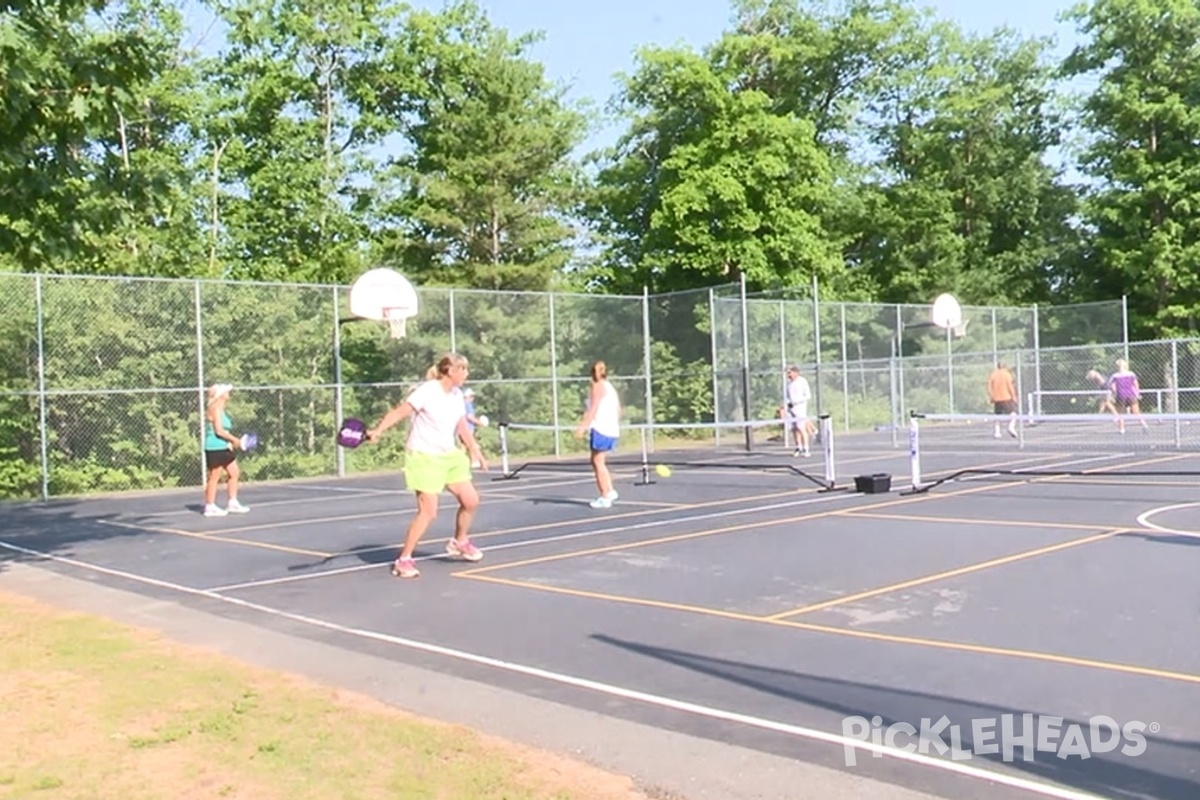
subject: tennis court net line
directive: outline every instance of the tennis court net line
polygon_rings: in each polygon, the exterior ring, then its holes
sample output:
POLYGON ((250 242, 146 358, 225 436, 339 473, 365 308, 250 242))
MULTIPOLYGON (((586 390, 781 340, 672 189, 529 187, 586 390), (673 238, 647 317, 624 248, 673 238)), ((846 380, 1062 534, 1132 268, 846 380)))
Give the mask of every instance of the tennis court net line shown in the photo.
MULTIPOLYGON (((808 454, 803 453, 788 429, 787 420, 776 419, 726 423, 623 424, 617 448, 608 455, 607 464, 611 467, 631 467, 640 471, 639 485, 653 484, 660 467, 671 469, 714 469, 780 472, 798 476, 829 492, 836 488, 836 471, 833 424, 829 415, 821 416, 810 440, 808 454)), ((591 470, 590 461, 579 459, 532 459, 513 466, 514 444, 524 437, 580 433, 579 456, 586 456, 589 450, 585 432, 571 426, 500 422, 498 426, 502 475, 493 480, 511 480, 527 470, 591 470)))
POLYGON ((1011 476, 1023 479, 1043 477, 1083 477, 1101 472, 1108 476, 1173 477, 1200 476, 1200 469, 1142 469, 1133 464, 1123 470, 1118 459, 1125 457, 1144 457, 1196 454, 1200 465, 1200 414, 1055 414, 1043 415, 1015 414, 923 414, 915 412, 910 416, 908 435, 910 486, 908 493, 923 493, 940 485, 969 476, 1011 476), (922 477, 922 455, 949 453, 967 453, 981 462, 939 472, 939 479, 927 482, 922 477), (1041 454, 1067 459, 1060 464, 1032 465, 1015 468, 981 464, 1003 453, 1041 454), (1101 466, 1080 467, 1090 456, 1110 456, 1111 463, 1101 466))

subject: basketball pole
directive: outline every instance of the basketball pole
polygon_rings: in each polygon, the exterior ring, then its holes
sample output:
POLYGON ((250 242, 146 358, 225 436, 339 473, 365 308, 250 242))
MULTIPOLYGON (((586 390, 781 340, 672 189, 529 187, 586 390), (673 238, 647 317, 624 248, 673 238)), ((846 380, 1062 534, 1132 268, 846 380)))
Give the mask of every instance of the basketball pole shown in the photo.
MULTIPOLYGON (((332 295, 334 320, 333 333, 333 377, 335 388, 335 419, 339 422, 344 419, 344 399, 342 366, 340 354, 341 340, 341 326, 344 321, 340 318, 339 299, 339 288, 334 286, 332 295)), ((335 452, 335 470, 338 477, 345 477, 345 455, 342 447, 336 447, 335 452)))

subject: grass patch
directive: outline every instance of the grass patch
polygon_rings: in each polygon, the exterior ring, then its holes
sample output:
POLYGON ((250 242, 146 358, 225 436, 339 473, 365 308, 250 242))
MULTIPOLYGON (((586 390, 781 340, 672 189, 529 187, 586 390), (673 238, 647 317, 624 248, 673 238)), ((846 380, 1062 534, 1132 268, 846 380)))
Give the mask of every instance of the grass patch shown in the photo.
POLYGON ((371 800, 382 797, 439 800, 645 800, 628 778, 612 775, 585 764, 484 736, 468 729, 419 719, 373 700, 291 676, 251 667, 216 654, 171 643, 149 633, 88 616, 61 612, 20 597, 0 594, 0 739, 0 798, 70 798, 74 800, 185 800, 217 797, 238 800, 371 800))

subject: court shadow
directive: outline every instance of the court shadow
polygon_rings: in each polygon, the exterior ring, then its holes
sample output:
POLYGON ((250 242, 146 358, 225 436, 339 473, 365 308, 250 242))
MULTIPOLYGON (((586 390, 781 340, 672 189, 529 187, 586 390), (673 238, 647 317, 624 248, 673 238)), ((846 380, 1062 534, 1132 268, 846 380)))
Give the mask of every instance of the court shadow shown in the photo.
POLYGON ((128 540, 159 535, 154 529, 162 520, 151 514, 142 515, 130 514, 119 501, 86 501, 70 499, 56 499, 46 502, 0 503, 0 571, 7 564, 17 562, 45 562, 48 557, 67 559, 78 557, 80 545, 111 540, 128 540))
POLYGON ((588 508, 591 500, 584 500, 568 498, 542 497, 529 497, 528 500, 534 505, 561 505, 588 508))
POLYGON ((1119 534, 1119 538, 1135 538, 1158 544, 1200 547, 1200 536, 1188 536, 1164 533, 1156 533, 1152 531, 1143 532, 1131 532, 1119 534))
MULTIPOLYGON (((1053 714, 1009 708, 952 697, 814 675, 635 642, 595 633, 592 640, 779 698, 834 712, 847 717, 880 718, 881 736, 891 725, 906 723, 916 731, 938 724, 945 715, 949 725, 941 731, 941 739, 949 746, 956 725, 961 749, 973 759, 989 761, 1007 770, 1016 770, 1113 800, 1190 800, 1200 796, 1200 779, 1194 771, 1200 759, 1200 744, 1188 741, 1175 741, 1145 732, 1145 750, 1137 755, 1122 755, 1121 748, 1132 740, 1123 737, 1111 751, 1061 757, 1057 749, 1065 744, 1070 726, 1079 725, 1085 745, 1093 741, 1090 721, 1063 719, 1053 714), (1007 730, 1022 734, 1024 714, 1032 714, 1034 734, 1040 733, 1044 725, 1052 724, 1049 749, 1042 749, 1034 736, 1028 747, 1009 737, 1005 756, 1004 719, 1012 720, 1007 730), (974 741, 975 721, 989 722, 984 739, 974 741), (992 746, 998 746, 996 755, 986 752, 992 746)), ((916 740, 917 736, 900 735, 895 741, 898 747, 916 740)), ((939 751, 936 745, 927 751, 936 757, 939 751)), ((860 765, 870 756, 860 751, 860 765)), ((1117 720, 1119 726, 1132 720, 1117 720)), ((1102 731, 1105 741, 1111 735, 1102 731)))

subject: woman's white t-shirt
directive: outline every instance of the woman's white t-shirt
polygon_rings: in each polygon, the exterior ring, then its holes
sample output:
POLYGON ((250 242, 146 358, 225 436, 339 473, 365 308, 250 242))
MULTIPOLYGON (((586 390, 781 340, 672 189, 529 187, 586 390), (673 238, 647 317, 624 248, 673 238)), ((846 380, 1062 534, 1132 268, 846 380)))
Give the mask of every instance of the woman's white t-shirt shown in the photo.
POLYGON ((457 424, 466 415, 465 400, 461 391, 456 388, 447 391, 438 380, 430 380, 421 384, 408 396, 407 401, 415 410, 406 446, 407 450, 434 455, 450 453, 457 449, 457 424))
POLYGON ((608 380, 604 379, 598 382, 601 389, 601 397, 591 424, 591 429, 604 436, 612 438, 618 438, 620 431, 620 422, 619 417, 620 409, 619 400, 616 390, 608 380))

